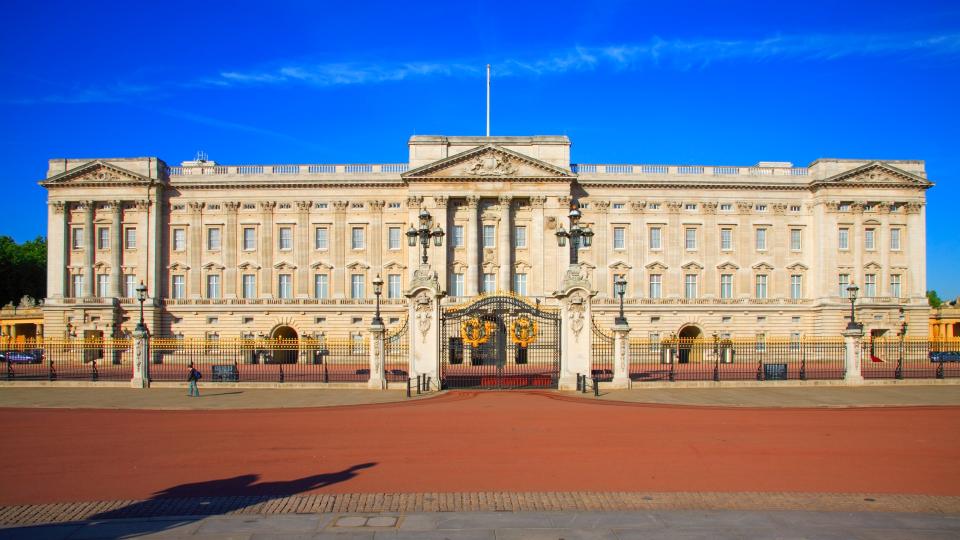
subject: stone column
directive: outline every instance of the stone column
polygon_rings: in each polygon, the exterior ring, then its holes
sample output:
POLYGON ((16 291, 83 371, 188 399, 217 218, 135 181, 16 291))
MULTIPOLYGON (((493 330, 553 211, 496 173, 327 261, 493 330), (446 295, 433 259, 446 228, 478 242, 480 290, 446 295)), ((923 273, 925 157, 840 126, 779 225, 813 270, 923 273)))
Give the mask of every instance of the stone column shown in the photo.
POLYGON ((468 209, 468 222, 465 233, 465 247, 467 251, 467 272, 465 288, 465 292, 466 296, 475 296, 478 294, 479 276, 479 258, 480 250, 482 249, 478 225, 479 197, 472 195, 466 198, 468 209))
POLYGON ((611 235, 608 230, 609 226, 608 221, 609 201, 598 200, 591 203, 590 209, 596 217, 596 223, 593 229, 595 233, 592 249, 594 253, 593 261, 597 268, 594 278, 598 292, 603 296, 610 297, 614 296, 610 290, 611 272, 609 268, 608 255, 612 247, 611 235))
POLYGON ((630 203, 631 210, 629 235, 627 241, 629 263, 633 267, 628 278, 633 285, 628 285, 628 295, 638 298, 648 295, 647 287, 644 278, 644 269, 647 262, 645 254, 649 251, 647 231, 642 218, 646 205, 645 201, 634 201, 630 203))
POLYGON ((440 225, 444 232, 443 244, 440 248, 435 247, 431 248, 433 252, 434 263, 433 267, 438 271, 438 280, 442 290, 449 291, 450 285, 448 275, 448 252, 452 237, 452 231, 448 217, 448 210, 449 196, 434 196, 435 212, 434 217, 435 223, 440 225))
POLYGON ((345 252, 347 243, 350 242, 350 233, 346 226, 346 211, 348 207, 348 201, 334 201, 334 221, 330 238, 334 269, 333 270, 331 298, 341 299, 346 297, 345 291, 349 291, 349 286, 346 282, 345 263, 346 257, 345 252))
POLYGON ((96 203, 93 201, 86 201, 83 203, 84 215, 84 228, 86 237, 85 240, 86 247, 84 255, 84 266, 83 270, 84 276, 82 284, 82 292, 81 296, 85 298, 92 297, 95 289, 94 261, 96 244, 96 232, 94 226, 94 215, 96 203))
POLYGON ((224 298, 237 298, 237 257, 239 240, 238 236, 237 213, 241 204, 236 201, 227 201, 222 204, 226 212, 225 227, 225 244, 222 246, 224 255, 224 298))
MULTIPOLYGON (((368 252, 368 263, 373 270, 372 275, 374 276, 381 272, 384 248, 383 248, 385 232, 383 226, 383 209, 385 205, 385 201, 381 200, 372 200, 367 202, 371 212, 370 246, 368 252)), ((382 278, 386 281, 386 275, 382 278)))
POLYGON ((164 244, 159 233, 160 228, 157 222, 160 216, 155 216, 154 220, 150 221, 150 212, 152 201, 148 200, 136 200, 133 205, 138 214, 137 221, 137 235, 136 280, 138 284, 142 281, 148 288, 148 298, 154 298, 162 296, 160 283, 158 282, 159 276, 156 269, 159 267, 158 256, 159 251, 164 244))
POLYGON ((149 333, 145 330, 135 329, 133 333, 133 370, 131 384, 132 388, 149 388, 149 333))
POLYGON ((435 384, 439 384, 439 351, 440 300, 443 295, 435 272, 427 265, 421 265, 414 272, 410 287, 405 295, 408 299, 409 376, 426 375, 432 378, 435 384))
POLYGON ((201 298, 204 294, 202 279, 202 252, 204 248, 204 243, 202 221, 202 210, 204 206, 204 202, 189 202, 189 233, 188 252, 189 296, 192 298, 201 298))
POLYGON ((368 383, 368 388, 373 389, 386 389, 387 385, 386 383, 384 367, 385 349, 384 339, 385 335, 385 326, 381 323, 379 324, 372 324, 370 327, 370 337, 369 363, 370 377, 368 383))
POLYGON ((122 221, 123 217, 123 202, 115 200, 109 203, 111 214, 111 251, 110 253, 111 265, 109 296, 116 298, 123 297, 122 283, 123 243, 122 221))
POLYGON ((544 275, 545 265, 545 259, 544 255, 545 247, 544 243, 545 233, 544 206, 546 198, 542 196, 530 196, 531 214, 528 243, 528 251, 530 255, 531 272, 529 277, 530 281, 528 291, 532 296, 546 296, 544 275))
POLYGON ((561 360, 559 390, 574 390, 576 386, 576 374, 590 375, 592 363, 591 324, 592 326, 591 299, 597 292, 591 290, 590 283, 581 275, 579 267, 569 267, 558 292, 554 296, 560 301, 561 309, 561 360))
POLYGON ((614 325, 612 329, 614 334, 614 375, 612 383, 612 388, 629 388, 630 384, 630 348, 628 339, 631 328, 626 324, 621 325, 614 325))
POLYGON ((499 264, 498 289, 502 291, 512 291, 512 286, 511 278, 512 276, 512 253, 513 251, 511 243, 512 231, 512 196, 501 195, 498 199, 501 218, 499 223, 497 245, 498 243, 498 260, 499 264))
POLYGON ((861 373, 862 351, 861 343, 864 334, 862 327, 857 329, 846 329, 841 333, 844 337, 845 349, 845 375, 844 379, 846 383, 856 385, 863 384, 864 380, 861 373))
POLYGON ((259 285, 261 297, 274 298, 273 276, 274 262, 273 258, 274 246, 273 228, 274 220, 274 211, 276 207, 276 201, 265 201, 260 203, 262 228, 258 246, 261 259, 261 278, 259 285))
POLYGON ((295 295, 298 298, 310 298, 310 285, 311 283, 309 261, 310 247, 309 212, 312 207, 312 201, 296 201, 298 211, 297 216, 297 221, 295 233, 295 263, 297 267, 295 283, 296 290, 295 295))
POLYGON ((48 218, 50 225, 50 232, 48 240, 47 283, 47 297, 60 299, 70 295, 66 272, 66 267, 69 263, 70 230, 68 223, 69 208, 67 204, 61 201, 53 201, 48 204, 48 218))

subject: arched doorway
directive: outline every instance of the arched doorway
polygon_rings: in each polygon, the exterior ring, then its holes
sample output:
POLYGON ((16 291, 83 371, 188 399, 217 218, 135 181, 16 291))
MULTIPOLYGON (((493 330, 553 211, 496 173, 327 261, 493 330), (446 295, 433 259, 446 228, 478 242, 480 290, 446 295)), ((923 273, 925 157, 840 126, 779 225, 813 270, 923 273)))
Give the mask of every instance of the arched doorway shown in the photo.
POLYGON ((299 350, 298 335, 296 331, 290 326, 277 326, 270 337, 276 342, 272 354, 272 363, 292 364, 296 363, 299 350))
POLYGON ((699 342, 703 337, 703 331, 698 327, 694 325, 688 325, 681 328, 678 334, 679 343, 678 344, 678 363, 687 363, 691 361, 698 361, 702 359, 702 346, 699 342))

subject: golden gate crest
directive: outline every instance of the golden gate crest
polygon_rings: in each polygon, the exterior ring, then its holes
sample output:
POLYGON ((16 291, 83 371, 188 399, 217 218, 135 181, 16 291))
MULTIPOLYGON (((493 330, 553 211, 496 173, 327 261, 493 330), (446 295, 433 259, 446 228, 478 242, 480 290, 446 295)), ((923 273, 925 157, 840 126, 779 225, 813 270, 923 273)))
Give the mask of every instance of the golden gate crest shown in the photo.
POLYGON ((494 329, 494 323, 487 321, 481 321, 478 317, 473 317, 462 322, 460 330, 461 337, 464 342, 472 347, 476 347, 487 342, 490 338, 494 329))
POLYGON ((510 324, 510 338, 513 343, 525 348, 536 340, 537 336, 537 323, 533 321, 526 315, 522 315, 510 324))

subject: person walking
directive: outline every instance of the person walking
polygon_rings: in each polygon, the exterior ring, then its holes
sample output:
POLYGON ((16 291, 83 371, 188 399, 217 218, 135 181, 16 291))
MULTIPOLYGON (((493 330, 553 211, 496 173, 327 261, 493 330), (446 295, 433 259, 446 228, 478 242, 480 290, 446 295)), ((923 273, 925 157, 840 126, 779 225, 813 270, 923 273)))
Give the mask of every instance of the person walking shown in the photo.
POLYGON ((200 397, 200 395, 197 383, 201 377, 201 372, 194 368, 193 362, 190 362, 189 367, 190 370, 187 379, 189 384, 188 389, 188 397, 200 397))

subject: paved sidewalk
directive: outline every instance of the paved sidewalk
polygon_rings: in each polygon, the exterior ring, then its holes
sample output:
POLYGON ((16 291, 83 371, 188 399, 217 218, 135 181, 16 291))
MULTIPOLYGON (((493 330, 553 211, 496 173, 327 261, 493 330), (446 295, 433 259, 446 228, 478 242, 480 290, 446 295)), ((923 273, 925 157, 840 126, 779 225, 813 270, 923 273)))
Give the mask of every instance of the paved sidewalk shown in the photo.
POLYGON ((68 524, 0 529, 0 539, 59 539, 134 538, 327 539, 508 540, 649 539, 674 538, 695 539, 828 538, 888 540, 909 538, 952 539, 960 536, 960 516, 904 513, 859 513, 772 511, 677 511, 575 512, 519 512, 376 514, 319 514, 227 516, 76 522, 68 524))

